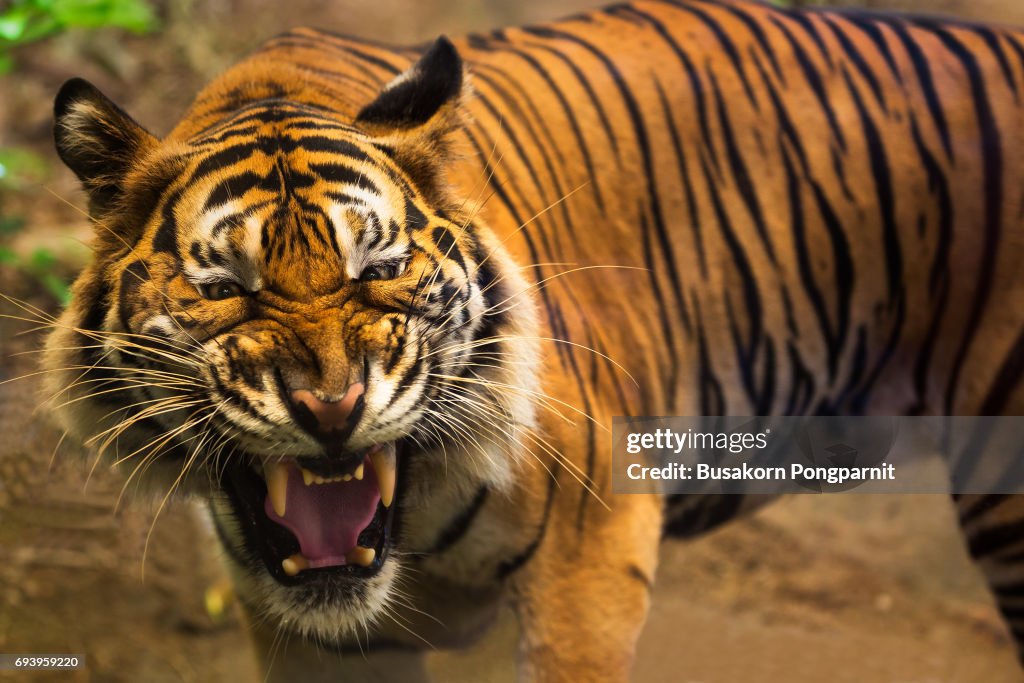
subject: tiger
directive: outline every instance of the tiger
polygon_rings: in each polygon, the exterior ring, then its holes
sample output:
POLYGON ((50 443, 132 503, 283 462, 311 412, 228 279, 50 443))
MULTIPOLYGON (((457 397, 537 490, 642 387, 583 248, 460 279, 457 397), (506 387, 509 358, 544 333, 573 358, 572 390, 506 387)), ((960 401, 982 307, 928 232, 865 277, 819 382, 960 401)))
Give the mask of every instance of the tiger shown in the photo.
MULTIPOLYGON (((961 21, 834 9, 791 9, 744 0, 637 0, 542 24, 476 33, 405 49, 307 27, 277 35, 205 87, 169 134, 157 138, 85 80, 69 80, 56 96, 54 133, 58 154, 83 184, 95 229, 94 256, 73 285, 71 302, 51 327, 43 362, 53 414, 72 438, 88 443, 142 492, 205 502, 268 680, 423 680, 425 650, 471 644, 508 605, 520 623, 517 663, 522 681, 625 681, 649 605, 662 538, 700 534, 762 503, 757 497, 628 495, 612 491, 609 426, 615 415, 1021 415, 1024 367, 1024 32, 961 21)), ((1023 503, 1019 496, 972 495, 954 499, 966 543, 987 577, 1017 644, 1024 642, 1023 503)))

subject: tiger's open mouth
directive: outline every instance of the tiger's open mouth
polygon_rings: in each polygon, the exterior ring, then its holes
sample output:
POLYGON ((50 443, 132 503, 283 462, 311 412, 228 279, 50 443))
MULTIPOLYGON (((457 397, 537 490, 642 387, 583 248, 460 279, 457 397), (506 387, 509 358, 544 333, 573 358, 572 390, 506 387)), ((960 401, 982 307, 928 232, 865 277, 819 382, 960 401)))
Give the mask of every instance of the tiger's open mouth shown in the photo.
POLYGON ((398 475, 398 451, 396 442, 375 445, 341 461, 324 458, 293 458, 265 461, 258 466, 242 463, 231 466, 225 472, 222 483, 239 519, 248 549, 260 557, 273 577, 286 585, 319 578, 327 573, 365 579, 380 570, 389 551, 398 475))

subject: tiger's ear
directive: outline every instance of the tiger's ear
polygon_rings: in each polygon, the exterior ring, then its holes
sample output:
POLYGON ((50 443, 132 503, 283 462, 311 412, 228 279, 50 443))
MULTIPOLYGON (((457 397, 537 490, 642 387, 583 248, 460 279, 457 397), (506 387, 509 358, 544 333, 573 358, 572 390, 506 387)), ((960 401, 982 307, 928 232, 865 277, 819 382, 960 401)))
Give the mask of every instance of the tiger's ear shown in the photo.
POLYGON ((455 47, 445 36, 438 38, 416 63, 387 84, 373 101, 363 107, 356 117, 355 123, 377 140, 412 177, 422 191, 428 195, 440 191, 440 165, 436 162, 445 160, 449 155, 449 135, 461 125, 463 104, 468 92, 463 63, 455 47))
POLYGON ((66 81, 57 95, 54 107, 54 135, 57 151, 63 162, 78 176, 89 195, 90 213, 95 217, 100 217, 112 209, 122 197, 124 179, 134 164, 157 145, 157 140, 89 82, 77 78, 66 81))

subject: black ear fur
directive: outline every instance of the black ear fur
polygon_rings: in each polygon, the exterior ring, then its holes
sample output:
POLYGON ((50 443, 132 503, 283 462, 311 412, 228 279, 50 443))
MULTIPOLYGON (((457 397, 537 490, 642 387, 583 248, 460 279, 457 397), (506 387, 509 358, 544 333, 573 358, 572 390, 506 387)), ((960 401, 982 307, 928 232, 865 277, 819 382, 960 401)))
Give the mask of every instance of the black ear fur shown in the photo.
POLYGON ((90 83, 79 77, 66 82, 59 91, 54 104, 54 137, 57 151, 61 159, 79 177, 90 196, 90 206, 96 212, 102 213, 119 197, 124 177, 135 162, 149 149, 156 144, 155 138, 90 83))
POLYGON ((463 87, 463 63, 454 45, 445 37, 441 35, 417 62, 385 87, 376 99, 361 109, 356 118, 356 123, 393 128, 413 128, 426 123, 447 104, 460 97, 463 87))

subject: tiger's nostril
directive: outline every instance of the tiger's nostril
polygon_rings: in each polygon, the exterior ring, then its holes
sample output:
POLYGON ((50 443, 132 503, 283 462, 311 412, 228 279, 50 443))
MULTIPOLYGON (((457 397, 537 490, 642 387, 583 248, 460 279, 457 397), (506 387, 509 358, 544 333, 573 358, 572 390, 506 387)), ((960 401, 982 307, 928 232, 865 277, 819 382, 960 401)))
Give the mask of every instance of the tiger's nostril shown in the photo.
POLYGON ((292 391, 290 397, 296 407, 303 406, 315 421, 316 430, 321 433, 327 434, 344 429, 359 399, 366 389, 362 383, 356 383, 350 386, 342 398, 336 401, 325 401, 319 398, 310 391, 305 389, 292 391))

